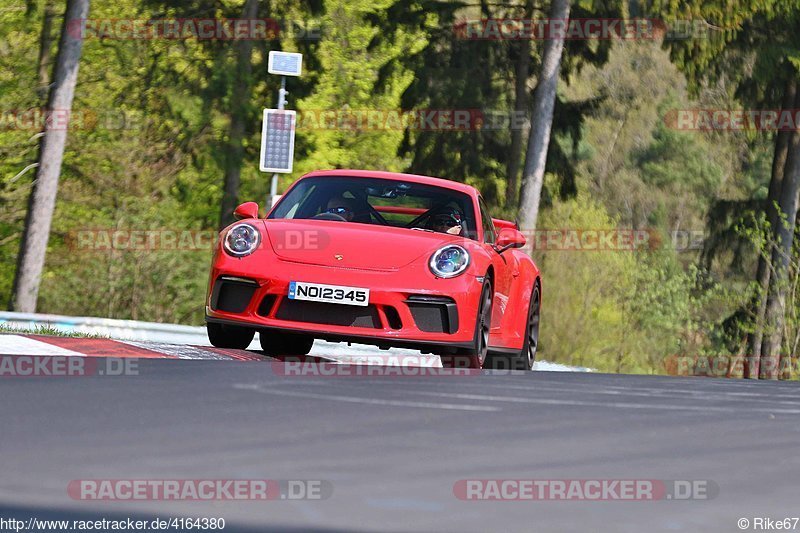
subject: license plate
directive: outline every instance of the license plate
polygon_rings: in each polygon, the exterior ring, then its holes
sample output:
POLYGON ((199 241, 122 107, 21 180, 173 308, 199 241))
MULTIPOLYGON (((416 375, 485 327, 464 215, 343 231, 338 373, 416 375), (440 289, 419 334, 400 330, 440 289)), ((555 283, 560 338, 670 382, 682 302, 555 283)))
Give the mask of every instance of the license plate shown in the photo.
POLYGON ((362 288, 300 282, 291 281, 289 287, 288 298, 291 299, 350 305, 363 306, 367 306, 369 302, 369 289, 362 288))

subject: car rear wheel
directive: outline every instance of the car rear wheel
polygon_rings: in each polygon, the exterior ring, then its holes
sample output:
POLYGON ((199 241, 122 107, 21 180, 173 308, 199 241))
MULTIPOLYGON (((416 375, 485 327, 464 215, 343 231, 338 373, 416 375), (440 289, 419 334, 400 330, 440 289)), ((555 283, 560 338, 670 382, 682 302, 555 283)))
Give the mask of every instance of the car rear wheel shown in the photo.
POLYGON ((442 355, 441 359, 443 367, 450 368, 474 368, 478 369, 485 365, 488 355, 488 347, 492 312, 493 290, 491 280, 487 277, 484 281, 476 324, 476 329, 473 342, 474 348, 459 351, 454 355, 442 355))
POLYGON ((537 281, 532 294, 529 309, 529 313, 526 331, 526 340, 519 360, 524 361, 526 370, 532 370, 535 362, 538 347, 541 298, 540 293, 540 287, 537 281))
POLYGON ((255 333, 253 329, 245 327, 209 322, 206 324, 208 337, 211 344, 215 347, 219 348, 242 349, 246 349, 252 341, 255 333))
POLYGON ((532 291, 526 323, 524 344, 520 352, 513 354, 489 354, 486 365, 487 368, 507 370, 532 370, 535 361, 536 353, 538 347, 539 327, 540 305, 540 288, 537 281, 532 291))
POLYGON ((306 335, 294 333, 289 333, 274 331, 260 331, 259 335, 261 347, 265 354, 272 355, 307 355, 310 351, 313 345, 314 339, 306 335))

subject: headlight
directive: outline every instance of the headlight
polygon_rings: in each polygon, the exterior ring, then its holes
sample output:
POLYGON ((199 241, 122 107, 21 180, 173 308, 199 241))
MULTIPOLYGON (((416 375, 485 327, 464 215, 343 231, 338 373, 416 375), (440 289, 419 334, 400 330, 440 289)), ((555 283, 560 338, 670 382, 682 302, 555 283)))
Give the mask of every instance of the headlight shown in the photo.
POLYGON ((443 278, 451 278, 462 274, 466 269, 469 264, 470 258, 469 253, 463 247, 456 245, 448 245, 437 250, 431 257, 429 264, 431 271, 437 276, 443 278))
POLYGON ((258 248, 261 238, 259 231, 253 226, 249 224, 243 223, 235 226, 230 229, 225 236, 224 241, 224 248, 227 253, 236 257, 240 257, 248 255, 252 253, 258 248))

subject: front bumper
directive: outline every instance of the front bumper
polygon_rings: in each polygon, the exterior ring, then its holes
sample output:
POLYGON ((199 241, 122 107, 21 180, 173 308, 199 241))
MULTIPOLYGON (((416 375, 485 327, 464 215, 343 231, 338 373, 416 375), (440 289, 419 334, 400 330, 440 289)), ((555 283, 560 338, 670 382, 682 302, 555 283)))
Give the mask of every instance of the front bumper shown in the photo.
POLYGON ((438 279, 418 265, 411 265, 395 271, 382 271, 303 264, 275 259, 255 270, 252 261, 244 261, 219 254, 214 262, 206 307, 207 321, 241 325, 262 329, 273 329, 305 333, 324 340, 362 342, 385 347, 407 347, 440 351, 444 348, 469 348, 473 343, 478 303, 482 282, 468 273, 453 279, 438 279), (370 292, 369 306, 364 307, 290 300, 287 296, 290 281, 298 281, 368 288, 370 292))

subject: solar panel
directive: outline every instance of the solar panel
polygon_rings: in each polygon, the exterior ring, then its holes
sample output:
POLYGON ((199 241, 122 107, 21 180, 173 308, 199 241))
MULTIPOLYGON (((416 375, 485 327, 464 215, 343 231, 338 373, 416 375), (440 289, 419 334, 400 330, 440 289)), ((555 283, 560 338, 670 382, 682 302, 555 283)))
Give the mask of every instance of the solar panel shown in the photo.
POLYGON ((264 109, 263 114, 260 162, 260 170, 264 172, 283 173, 291 173, 293 164, 293 155, 296 120, 296 112, 292 110, 264 109))

